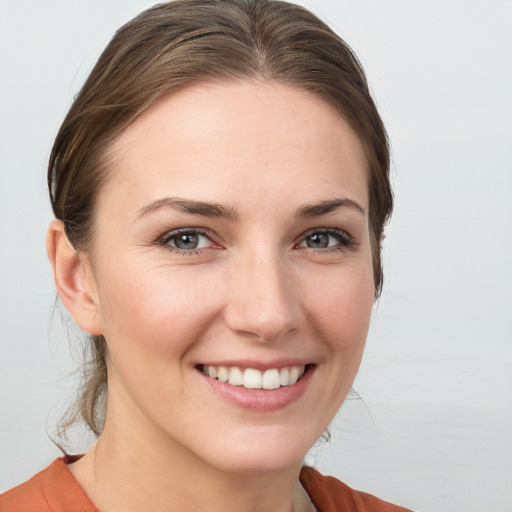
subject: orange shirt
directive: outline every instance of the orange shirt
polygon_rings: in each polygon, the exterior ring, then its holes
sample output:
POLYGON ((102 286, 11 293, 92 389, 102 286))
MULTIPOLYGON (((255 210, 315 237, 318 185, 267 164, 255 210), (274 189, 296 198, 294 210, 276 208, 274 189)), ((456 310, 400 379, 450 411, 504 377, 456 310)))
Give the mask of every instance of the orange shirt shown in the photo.
POLYGON ((369 494, 354 490, 335 478, 322 475, 312 468, 307 466, 302 468, 300 476, 301 483, 306 490, 318 512, 412 512, 411 510, 385 502, 369 494))
POLYGON ((0 495, 0 512, 99 512, 69 470, 63 458, 58 458, 49 467, 38 473, 26 482, 0 495))
MULTIPOLYGON (((28 481, 0 495, 0 512, 99 512, 69 470, 64 459, 57 459, 47 468, 37 474, 28 481)), ((334 478, 323 476, 311 467, 303 467, 299 479, 310 497, 318 512, 408 512, 406 509, 389 504, 368 494, 356 491, 334 478)))

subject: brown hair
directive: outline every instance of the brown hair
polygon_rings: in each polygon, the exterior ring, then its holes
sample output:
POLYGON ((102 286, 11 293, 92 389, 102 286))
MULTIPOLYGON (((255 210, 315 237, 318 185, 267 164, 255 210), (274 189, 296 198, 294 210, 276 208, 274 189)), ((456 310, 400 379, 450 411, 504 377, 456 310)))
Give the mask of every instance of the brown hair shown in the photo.
MULTIPOLYGON (((385 129, 370 94, 364 71, 347 44, 310 12, 298 6, 277 0, 178 0, 158 5, 142 13, 120 29, 104 51, 75 100, 57 135, 49 161, 48 184, 55 218, 62 220, 69 240, 78 251, 87 251, 92 243, 95 199, 108 174, 108 149, 116 138, 157 99, 189 84, 207 81, 255 79, 272 80, 311 91, 328 101, 348 122, 362 141, 368 160, 369 216, 376 298, 382 286, 381 247, 384 227, 391 213, 393 201, 389 178, 389 148, 385 129)), ((102 336, 93 336, 78 403, 68 416, 66 426, 82 418, 96 435, 103 428, 107 374, 105 358, 106 344, 102 336)))

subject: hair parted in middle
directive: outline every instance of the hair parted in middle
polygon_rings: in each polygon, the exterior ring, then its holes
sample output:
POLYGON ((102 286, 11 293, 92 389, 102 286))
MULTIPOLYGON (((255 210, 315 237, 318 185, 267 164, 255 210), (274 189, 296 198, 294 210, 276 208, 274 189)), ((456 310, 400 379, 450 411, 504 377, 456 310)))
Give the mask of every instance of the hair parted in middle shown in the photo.
MULTIPOLYGON (((392 211, 393 201, 389 177, 389 148, 385 129, 371 96, 363 69, 348 45, 325 24, 303 7, 277 0, 174 0, 148 9, 119 29, 103 52, 72 105, 57 135, 49 161, 48 183, 54 215, 64 223, 67 237, 77 251, 86 253, 92 249, 94 241, 95 202, 102 185, 108 180, 112 165, 109 149, 128 126, 158 100, 189 85, 205 82, 240 81, 273 81, 310 91, 328 102, 350 125, 362 142, 368 161, 369 220, 376 296, 380 293, 382 282, 381 247, 384 227, 392 211)), ((99 434, 103 428, 107 379, 106 344, 102 336, 92 336, 89 358, 85 363, 80 397, 75 408, 70 411, 64 428, 82 418, 95 434, 99 434)))

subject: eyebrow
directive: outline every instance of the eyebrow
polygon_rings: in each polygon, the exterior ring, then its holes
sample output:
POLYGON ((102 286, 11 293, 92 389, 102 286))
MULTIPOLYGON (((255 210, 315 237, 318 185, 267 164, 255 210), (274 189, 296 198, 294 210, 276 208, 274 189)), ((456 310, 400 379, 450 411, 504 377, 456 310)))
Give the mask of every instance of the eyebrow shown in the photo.
MULTIPOLYGON (((228 220, 235 221, 239 219, 239 214, 236 208, 219 204, 180 198, 167 197, 155 201, 144 207, 139 211, 138 218, 142 217, 155 211, 165 208, 170 208, 185 213, 205 216, 210 217, 224 218, 228 220)), ((355 210, 363 215, 367 215, 365 211, 357 202, 347 198, 337 198, 339 199, 327 200, 316 203, 302 205, 297 211, 296 218, 304 218, 322 216, 343 207, 347 207, 355 210)))
POLYGON ((327 200, 317 203, 307 204, 300 207, 297 211, 296 218, 311 217, 315 217, 324 215, 343 207, 347 207, 355 210, 363 215, 367 215, 365 211, 357 202, 347 198, 338 198, 340 199, 327 200))
POLYGON ((200 215, 211 217, 219 217, 234 221, 239 218, 238 212, 232 207, 227 207, 219 204, 179 198, 169 197, 157 200, 144 207, 139 211, 138 218, 142 217, 148 214, 163 208, 170 208, 184 213, 200 215))

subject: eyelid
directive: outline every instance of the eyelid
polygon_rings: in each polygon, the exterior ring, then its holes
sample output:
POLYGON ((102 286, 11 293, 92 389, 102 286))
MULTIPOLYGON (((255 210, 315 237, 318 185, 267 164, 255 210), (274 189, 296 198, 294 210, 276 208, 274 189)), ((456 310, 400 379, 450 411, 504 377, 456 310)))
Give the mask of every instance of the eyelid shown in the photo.
POLYGON ((310 229, 301 235, 296 244, 299 247, 304 247, 300 245, 308 238, 315 234, 325 234, 330 235, 339 240, 339 245, 322 248, 318 248, 306 247, 306 249, 310 249, 322 252, 326 252, 332 250, 341 250, 354 248, 359 244, 356 240, 347 230, 338 228, 330 228, 323 227, 319 228, 314 228, 310 229))
POLYGON ((216 245, 220 245, 216 241, 216 235, 210 230, 206 228, 196 227, 184 227, 178 228, 166 232, 157 238, 155 245, 161 246, 172 252, 189 255, 198 253, 198 252, 210 249, 216 245), (206 238, 211 242, 211 246, 197 249, 190 249, 186 250, 175 247, 169 244, 170 240, 179 235, 183 235, 184 234, 190 234, 202 236, 206 238))
MULTIPOLYGON (((218 236, 209 229, 200 227, 181 227, 166 232, 155 240, 155 245, 161 246, 172 252, 190 255, 221 246, 217 241, 218 236), (197 249, 181 249, 169 244, 171 239, 181 234, 192 234, 202 236, 206 238, 210 241, 211 245, 197 249)), ((302 248, 319 252, 337 251, 351 249, 355 248, 358 244, 355 238, 345 229, 335 228, 319 227, 309 229, 299 237, 294 245, 297 248, 302 248), (300 245, 309 237, 315 234, 324 234, 329 235, 339 241, 336 245, 320 248, 309 247, 300 245)))

